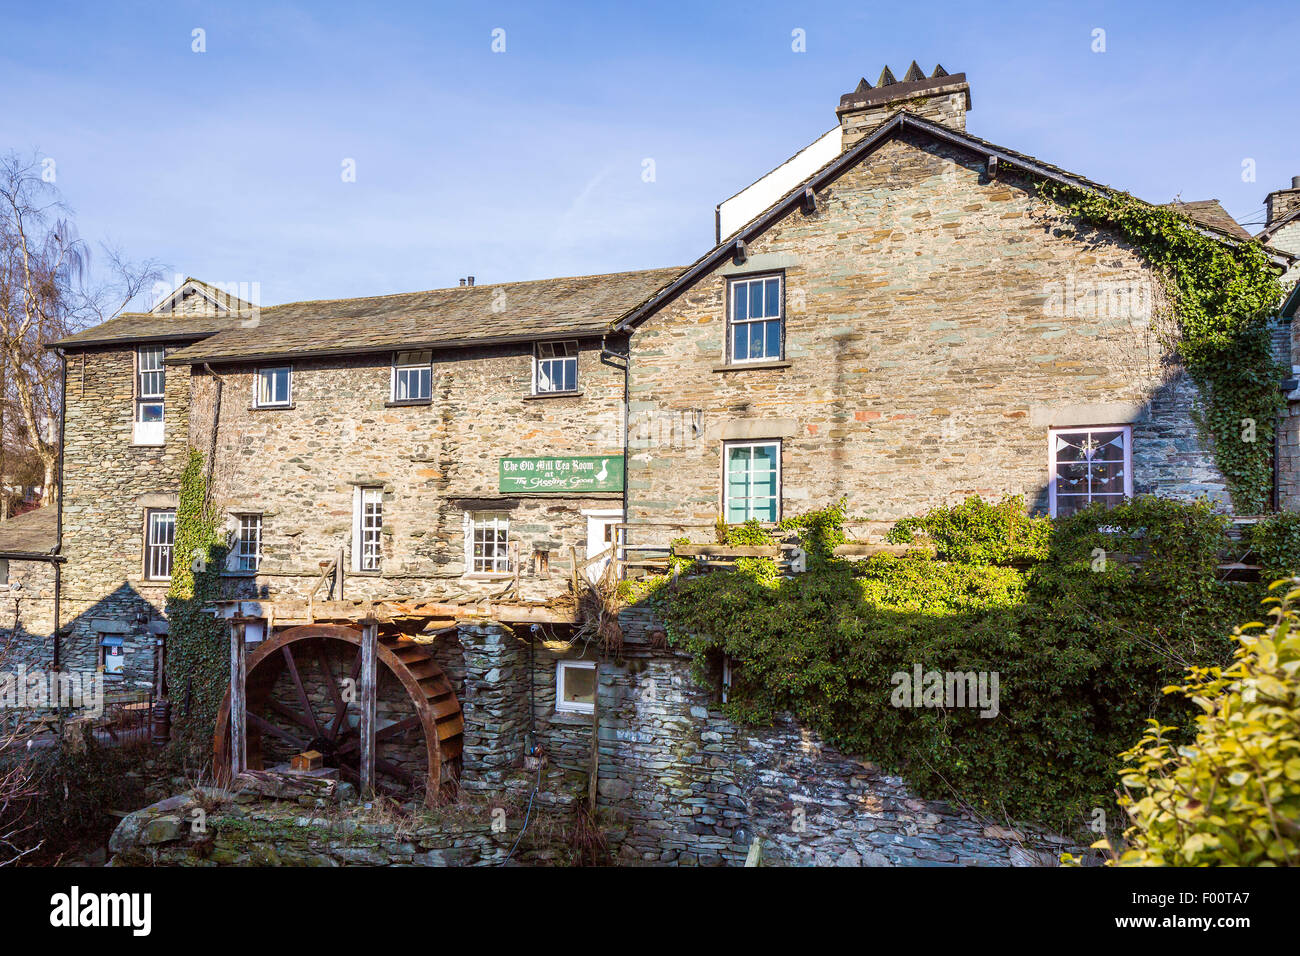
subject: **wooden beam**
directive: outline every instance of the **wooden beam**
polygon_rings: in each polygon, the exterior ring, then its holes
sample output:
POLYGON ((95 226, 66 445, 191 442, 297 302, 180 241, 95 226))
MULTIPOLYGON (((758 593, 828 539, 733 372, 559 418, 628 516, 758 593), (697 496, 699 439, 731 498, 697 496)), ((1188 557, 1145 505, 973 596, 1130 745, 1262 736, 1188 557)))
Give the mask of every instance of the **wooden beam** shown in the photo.
POLYGON ((360 720, 359 733, 360 739, 359 788, 363 797, 372 797, 374 793, 376 757, 375 751, 377 678, 377 645, 378 623, 373 617, 363 620, 361 645, 362 659, 360 681, 360 720))
POLYGON ((247 770, 246 691, 245 643, 244 639, 245 623, 238 619, 232 619, 230 626, 230 687, 231 703, 230 710, 231 732, 231 773, 232 779, 247 770))

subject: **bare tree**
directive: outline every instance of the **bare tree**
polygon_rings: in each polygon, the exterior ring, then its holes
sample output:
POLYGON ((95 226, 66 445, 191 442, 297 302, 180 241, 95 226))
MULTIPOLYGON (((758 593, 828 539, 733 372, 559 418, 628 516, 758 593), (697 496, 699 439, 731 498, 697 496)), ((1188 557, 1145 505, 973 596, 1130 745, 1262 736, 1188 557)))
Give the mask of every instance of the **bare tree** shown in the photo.
MULTIPOLYGON (((43 505, 53 503, 57 495, 59 395, 59 359, 43 346, 116 314, 162 274, 156 262, 132 265, 115 249, 105 246, 106 269, 102 278, 90 279, 90 249, 80 238, 56 187, 42 177, 42 165, 35 159, 25 160, 12 153, 0 158, 0 456, 10 446, 4 445, 6 417, 18 418, 20 442, 17 451, 28 450, 40 462, 43 505)), ((0 484, 6 470, 0 463, 0 484)))

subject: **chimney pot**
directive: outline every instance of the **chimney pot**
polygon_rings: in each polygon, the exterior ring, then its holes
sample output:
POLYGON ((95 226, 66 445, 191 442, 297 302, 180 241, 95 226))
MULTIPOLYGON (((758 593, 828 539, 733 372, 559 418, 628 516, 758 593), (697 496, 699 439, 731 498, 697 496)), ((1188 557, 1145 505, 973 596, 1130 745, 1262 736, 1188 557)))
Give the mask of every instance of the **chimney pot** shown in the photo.
POLYGON ((467 284, 471 287, 475 285, 475 277, 471 275, 467 277, 467 284))
POLYGON ((1300 189, 1300 176, 1293 176, 1291 182, 1291 189, 1300 189))
POLYGON ((464 279, 463 277, 459 279, 459 285, 462 287, 466 286, 467 282, 465 278, 464 279))

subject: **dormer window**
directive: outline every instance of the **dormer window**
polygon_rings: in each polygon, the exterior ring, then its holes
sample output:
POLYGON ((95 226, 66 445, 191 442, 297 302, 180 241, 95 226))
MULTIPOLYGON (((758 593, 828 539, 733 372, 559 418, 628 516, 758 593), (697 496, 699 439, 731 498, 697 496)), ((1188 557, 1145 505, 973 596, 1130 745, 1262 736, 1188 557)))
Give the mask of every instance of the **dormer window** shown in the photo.
POLYGON ((578 348, 577 341, 537 342, 535 354, 534 394, 545 394, 574 392, 578 390, 577 364, 578 360, 578 348))
POLYGON ((431 401, 431 351, 395 352, 393 364, 391 402, 396 403, 423 403, 431 401))

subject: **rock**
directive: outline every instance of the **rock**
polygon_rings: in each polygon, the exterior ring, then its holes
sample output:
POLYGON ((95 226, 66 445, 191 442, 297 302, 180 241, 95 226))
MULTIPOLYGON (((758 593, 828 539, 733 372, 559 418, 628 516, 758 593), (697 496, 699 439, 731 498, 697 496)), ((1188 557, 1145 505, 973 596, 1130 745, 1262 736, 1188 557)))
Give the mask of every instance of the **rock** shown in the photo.
POLYGON ((618 778, 599 778, 598 783, 598 790, 601 795, 612 800, 618 800, 625 799, 632 794, 632 785, 628 781, 618 778))

